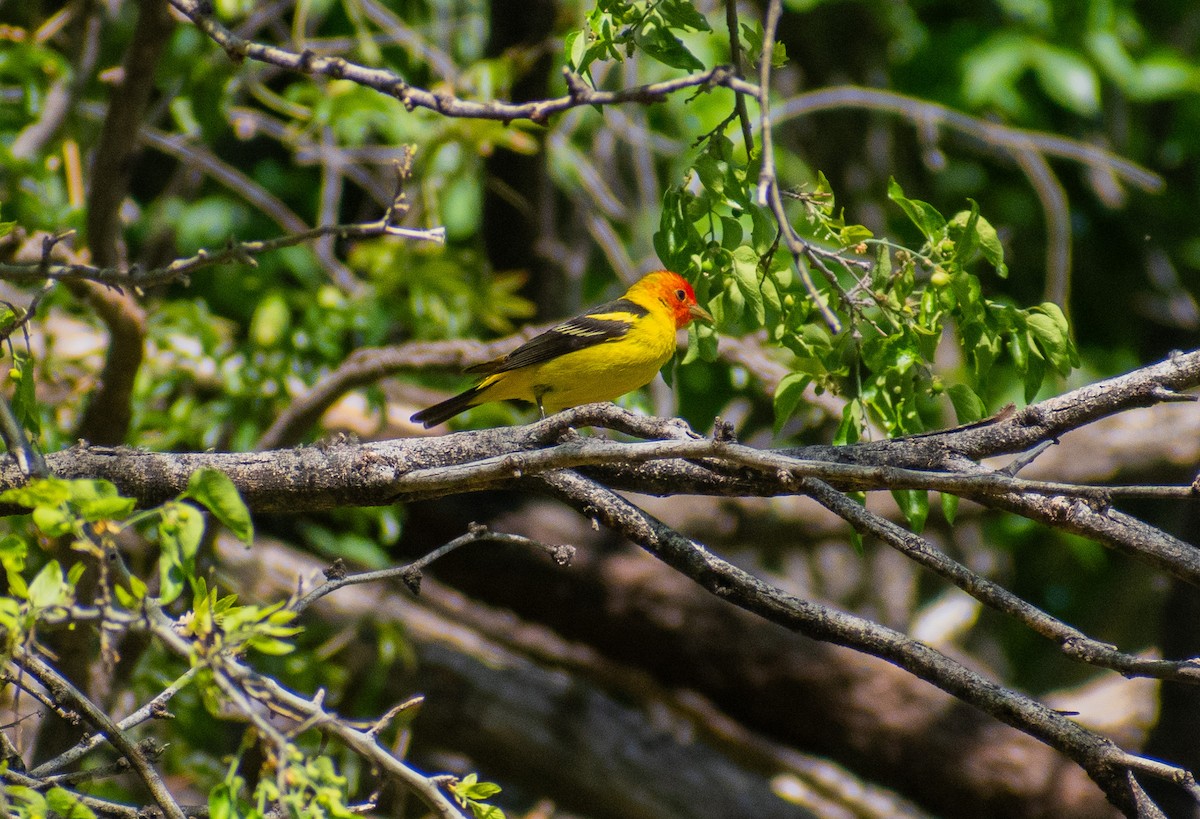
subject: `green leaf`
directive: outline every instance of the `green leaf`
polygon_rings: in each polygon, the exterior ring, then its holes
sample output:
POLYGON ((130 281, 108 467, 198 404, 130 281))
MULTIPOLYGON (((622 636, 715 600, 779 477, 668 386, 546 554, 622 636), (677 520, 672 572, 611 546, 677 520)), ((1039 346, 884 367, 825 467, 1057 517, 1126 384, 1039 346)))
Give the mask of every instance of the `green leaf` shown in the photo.
POLYGON ((145 598, 146 587, 144 583, 134 576, 130 575, 130 584, 131 588, 127 589, 123 586, 119 584, 114 585, 114 591, 119 604, 125 608, 131 610, 137 610, 141 608, 142 603, 145 598))
POLYGON ((1195 93, 1200 89, 1200 70, 1185 58, 1173 53, 1161 53, 1149 57, 1140 64, 1136 82, 1129 89, 1130 96, 1137 100, 1148 102, 1172 98, 1195 93))
POLYGON ((719 138, 715 137, 709 140, 708 148, 698 156, 693 166, 702 187, 711 192, 719 200, 725 197, 727 163, 713 147, 719 138))
POLYGON ((790 373, 780 380, 774 395, 774 434, 778 435, 784 425, 790 418, 803 397, 805 389, 811 381, 811 377, 804 373, 790 373))
POLYGON ((732 255, 733 268, 732 272, 738 289, 744 298, 752 313, 756 326, 761 326, 765 321, 765 307, 758 276, 759 264, 759 257, 750 246, 744 245, 737 248, 732 255))
POLYGON ((65 819, 96 819, 94 812, 89 808, 75 795, 60 787, 54 787, 46 793, 47 808, 65 819))
POLYGON ((4 568, 9 586, 9 593, 20 598, 28 598, 28 588, 22 573, 25 569, 28 545, 24 539, 12 534, 7 534, 0 541, 0 564, 4 568))
POLYGON ((960 498, 958 496, 943 492, 938 494, 940 494, 940 501, 943 514, 948 523, 953 524, 955 521, 960 498))
POLYGON ((1095 116, 1100 111, 1100 86, 1097 74, 1088 62, 1073 52, 1041 42, 1032 52, 1032 64, 1040 85, 1049 96, 1062 106, 1084 116, 1095 116))
POLYGON ((173 502, 164 506, 158 527, 161 552, 159 566, 160 572, 160 604, 166 605, 176 600, 186 587, 188 579, 194 575, 195 558, 204 533, 204 518, 199 510, 186 503, 173 502))
POLYGON ((453 789, 456 795, 465 799, 471 799, 484 800, 502 791, 501 787, 493 783, 478 781, 477 774, 468 774, 453 789))
POLYGON ((291 311, 284 295, 281 291, 275 290, 261 297, 251 319, 249 336, 259 348, 271 348, 277 346, 288 331, 291 321, 291 311))
POLYGON ((486 799, 500 792, 501 788, 493 783, 487 782, 478 782, 476 774, 471 773, 450 786, 450 790, 459 802, 468 808, 476 819, 504 819, 504 814, 498 807, 482 804, 480 800, 486 799))
POLYGON ((914 224, 921 230, 927 241, 932 242, 942 237, 946 229, 946 222, 943 216, 931 205, 923 201, 910 199, 905 196, 901 187, 895 179, 891 178, 889 182, 888 197, 900 207, 914 224))
POLYGON ((195 471, 189 479, 188 488, 182 497, 193 499, 204 506, 242 541, 249 544, 253 541, 253 526, 249 512, 232 481, 224 473, 214 469, 204 468, 195 471))
POLYGON ((692 0, 659 0, 656 7, 662 15, 664 21, 670 26, 686 30, 699 31, 712 31, 707 19, 695 6, 692 0))
POLYGON ((135 499, 119 497, 107 497, 87 500, 79 504, 79 513, 86 521, 91 522, 102 520, 120 520, 132 513, 136 503, 135 499))
POLYGON ((113 498, 119 496, 118 490, 112 482, 102 479, 75 479, 67 482, 69 494, 68 501, 75 504, 80 504, 95 500, 113 498))
POLYGON ((19 785, 6 785, 4 791, 7 796, 28 806, 29 816, 34 817, 45 817, 47 806, 46 797, 32 788, 19 785))
POLYGON ((703 244, 687 211, 687 205, 694 197, 691 193, 674 184, 664 193, 659 230, 654 234, 653 245, 659 258, 667 268, 682 273, 688 268, 692 254, 699 251, 703 244))
POLYGON ((1045 359, 1039 354, 1029 355, 1024 375, 1024 400, 1028 403, 1035 399, 1043 382, 1045 374, 1045 359))
POLYGON ((919 533, 923 530, 929 511, 929 501, 928 492, 924 490, 892 490, 892 494, 913 531, 919 533))
POLYGON ((11 651, 12 647, 22 641, 22 616, 21 607, 18 601, 12 597, 0 597, 0 627, 7 642, 7 648, 11 651))
POLYGON ((295 651, 296 646, 289 642, 271 637, 257 636, 252 636, 247 641, 247 646, 263 654, 274 656, 283 656, 295 651))
POLYGON ((635 42, 646 54, 671 67, 688 71, 698 71, 704 69, 704 64, 669 30, 657 21, 649 20, 635 36, 635 42))
POLYGON ((19 373, 11 401, 11 405, 19 423, 35 437, 40 435, 40 416, 36 399, 34 363, 28 354, 19 352, 14 355, 13 368, 19 373))
POLYGON ((731 251, 736 250, 742 244, 744 235, 744 230, 741 223, 738 219, 727 216, 721 216, 720 220, 722 228, 721 244, 722 248, 731 251))
POLYGON ((220 783, 210 789, 208 800, 209 815, 210 819, 238 819, 242 815, 239 810, 237 794, 244 782, 240 777, 233 777, 235 782, 220 783))
POLYGON ((843 416, 840 424, 834 436, 833 443, 838 446, 856 443, 860 440, 864 423, 865 411, 863 403, 859 398, 847 402, 843 410, 843 416))
POLYGON ((841 246, 846 248, 853 247, 869 239, 873 238, 874 234, 871 230, 862 225, 851 224, 842 226, 839 230, 838 235, 838 240, 841 246))
POLYGON ((947 393, 955 410, 958 424, 965 424, 980 420, 984 415, 986 410, 983 401, 973 389, 963 384, 954 384, 947 388, 947 393))
POLYGON ((1028 69, 1034 44, 1027 35, 1006 31, 989 38, 966 54, 963 59, 962 78, 962 92, 970 108, 995 106, 1006 112, 1015 114, 1023 111, 1024 105, 1016 85, 1019 78, 1028 69))
POLYGON ((986 218, 979 216, 976 226, 976 230, 979 242, 979 248, 985 258, 993 267, 1000 278, 1007 278, 1008 268, 1004 261, 1004 251, 997 232, 993 225, 986 218))
POLYGON ((954 256, 955 260, 959 265, 964 266, 970 262, 979 242, 977 231, 977 227, 980 217, 977 203, 969 199, 970 210, 957 213, 948 224, 948 234, 955 243, 954 256))
MULTIPOLYGON (((764 32, 761 23, 755 22, 753 26, 742 22, 741 27, 742 38, 744 42, 745 56, 752 66, 757 66, 761 57, 764 32)), ((770 58, 772 68, 781 68, 786 65, 788 59, 784 43, 777 41, 772 46, 770 58)))
POLYGON ((63 604, 68 598, 68 589, 63 578, 61 568, 57 560, 51 560, 38 573, 28 587, 28 599, 31 606, 36 609, 40 609, 63 604))
POLYGON ((718 353, 719 335, 712 326, 694 321, 689 328, 689 345, 688 354, 690 356, 694 347, 697 356, 700 360, 710 362, 715 361, 718 353))
POLYGON ((564 50, 568 67, 576 73, 580 73, 586 69, 582 62, 587 48, 587 37, 585 33, 579 30, 572 30, 564 36, 564 50))
POLYGON ((1078 352, 1071 339, 1069 324, 1061 309, 1057 304, 1047 302, 1029 309, 1026 314, 1027 328, 1047 361, 1059 373, 1064 375, 1080 364, 1078 352))
POLYGON ((59 507, 47 506, 38 506, 33 510, 32 519, 37 528, 49 537, 59 537, 71 533, 74 523, 72 517, 59 507))

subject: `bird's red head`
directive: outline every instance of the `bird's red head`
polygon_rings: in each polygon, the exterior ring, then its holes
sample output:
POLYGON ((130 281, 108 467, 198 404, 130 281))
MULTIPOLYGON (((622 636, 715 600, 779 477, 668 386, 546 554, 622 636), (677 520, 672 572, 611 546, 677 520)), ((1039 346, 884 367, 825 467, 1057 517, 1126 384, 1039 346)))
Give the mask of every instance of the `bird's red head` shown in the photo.
POLYGON ((689 282, 678 274, 663 269, 646 275, 630 288, 628 295, 643 295, 662 302, 671 310, 677 328, 683 328, 689 325, 693 319, 700 319, 711 323, 715 320, 708 312, 698 304, 693 288, 689 282))

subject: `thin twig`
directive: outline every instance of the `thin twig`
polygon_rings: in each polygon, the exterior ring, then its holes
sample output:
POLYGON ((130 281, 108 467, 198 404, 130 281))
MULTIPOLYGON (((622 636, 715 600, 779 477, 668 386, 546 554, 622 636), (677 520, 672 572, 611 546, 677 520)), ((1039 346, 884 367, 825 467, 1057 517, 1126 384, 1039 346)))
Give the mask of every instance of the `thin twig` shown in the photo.
POLYGON ((480 541, 490 541, 539 549, 550 555, 561 565, 567 565, 574 556, 574 548, 563 545, 548 545, 524 536, 494 532, 479 524, 470 524, 468 532, 446 543, 413 562, 402 566, 350 575, 329 577, 325 582, 310 591, 289 607, 298 613, 304 611, 307 607, 321 598, 343 587, 399 577, 413 593, 418 593, 422 571, 432 563, 463 546, 480 541))
MULTIPOLYGON (((119 721, 116 725, 120 730, 125 731, 153 718, 162 718, 166 715, 165 704, 191 682, 201 668, 197 666, 191 668, 143 706, 119 721)), ((42 777, 53 775, 82 758, 104 741, 103 734, 93 734, 66 751, 34 768, 30 773, 31 776, 42 777)))
MULTIPOLYGON (((816 286, 808 267, 809 244, 798 235, 787 216, 778 185, 769 94, 775 33, 782 11, 782 0, 770 0, 767 8, 759 70, 758 100, 760 109, 760 136, 762 143, 762 164, 759 174, 757 190, 757 204, 769 208, 778 224, 780 233, 791 256, 798 277, 832 333, 837 334, 841 329, 841 323, 816 286)), ((831 286, 838 287, 836 279, 829 275, 831 286)))
MULTIPOLYGON (((725 0, 726 22, 729 35, 731 61, 735 74, 740 77, 742 72, 742 56, 737 9, 737 0, 725 0)), ((754 151, 754 143, 752 125, 743 94, 736 94, 735 99, 735 110, 741 127, 747 159, 751 157, 754 151)))
POLYGON ((246 262, 255 256, 282 248, 293 246, 325 236, 343 238, 370 238, 387 235, 416 240, 444 243, 445 231, 441 227, 425 230, 399 228, 382 219, 375 222, 321 226, 267 240, 255 240, 232 243, 218 250, 201 250, 191 257, 176 260, 165 266, 146 270, 73 264, 0 263, 0 279, 23 282, 47 278, 58 281, 91 281, 105 285, 136 287, 146 289, 179 281, 206 267, 232 262, 246 262))
POLYGON ((679 459, 711 459, 770 472, 785 486, 794 486, 803 477, 835 482, 855 491, 910 489, 946 492, 974 497, 1012 493, 1088 499, 1106 504, 1115 498, 1150 498, 1197 499, 1197 490, 1190 484, 1153 486, 1137 485, 1098 485, 1022 479, 1000 472, 961 473, 803 459, 712 439, 620 443, 593 439, 581 439, 541 449, 508 453, 450 465, 414 469, 395 479, 397 493, 443 491, 507 481, 511 478, 607 464, 635 463, 679 459))
POLYGON ((819 479, 810 478, 801 481, 801 488, 816 501, 845 520, 861 533, 873 535, 921 565, 930 569, 982 603, 1021 622, 1036 633, 1057 643, 1064 653, 1088 663, 1117 671, 1125 675, 1200 682, 1200 663, 1194 660, 1174 661, 1144 658, 1118 651, 1112 646, 1093 639, 1076 629, 1042 611, 998 584, 983 577, 952 559, 929 541, 874 513, 819 479))
POLYGON ((754 86, 738 78, 726 67, 722 66, 680 78, 617 91, 599 91, 592 88, 580 77, 570 72, 564 72, 569 90, 568 96, 525 103, 465 100, 446 92, 431 92, 408 84, 403 78, 388 70, 369 68, 352 63, 340 57, 325 57, 308 50, 301 53, 249 41, 235 34, 212 18, 203 4, 194 0, 171 0, 171 4, 228 53, 232 59, 251 59, 301 73, 351 80, 399 99, 408 109, 425 108, 447 116, 511 121, 521 119, 544 123, 554 114, 580 106, 617 104, 626 102, 651 103, 661 102, 674 92, 687 88, 723 86, 741 93, 757 94, 754 86))

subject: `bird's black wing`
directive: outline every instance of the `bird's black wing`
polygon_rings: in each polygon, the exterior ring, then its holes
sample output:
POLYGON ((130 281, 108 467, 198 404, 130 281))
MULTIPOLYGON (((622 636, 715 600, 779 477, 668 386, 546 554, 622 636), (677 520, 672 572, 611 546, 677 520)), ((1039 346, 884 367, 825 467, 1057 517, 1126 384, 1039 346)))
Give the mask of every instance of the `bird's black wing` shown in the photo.
POLYGON ((650 312, 646 308, 622 297, 598 306, 587 313, 568 320, 540 334, 501 358, 468 368, 467 372, 489 374, 510 371, 542 363, 575 351, 624 337, 634 321, 650 312))

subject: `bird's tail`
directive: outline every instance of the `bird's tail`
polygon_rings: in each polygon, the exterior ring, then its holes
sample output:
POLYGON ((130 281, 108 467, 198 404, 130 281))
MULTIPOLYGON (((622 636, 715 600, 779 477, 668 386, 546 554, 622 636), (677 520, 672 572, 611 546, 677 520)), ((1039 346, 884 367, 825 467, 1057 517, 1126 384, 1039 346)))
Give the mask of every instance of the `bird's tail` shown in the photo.
POLYGON ((459 394, 439 403, 422 410, 412 415, 410 420, 417 423, 421 423, 427 429, 442 423, 481 402, 478 397, 489 384, 485 381, 459 394))

